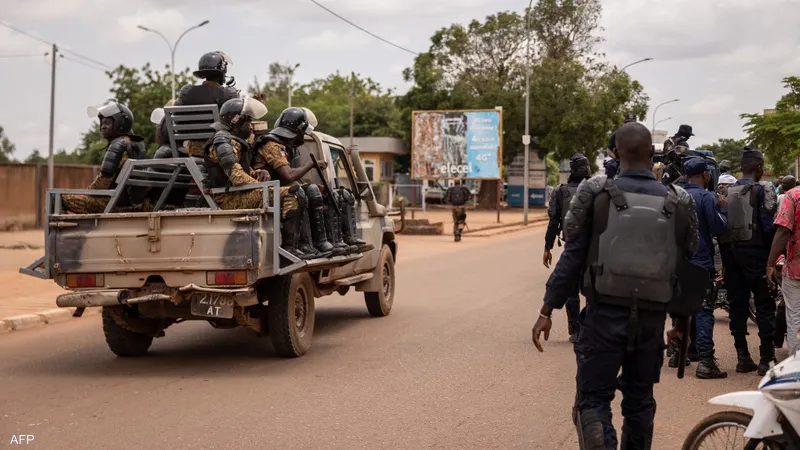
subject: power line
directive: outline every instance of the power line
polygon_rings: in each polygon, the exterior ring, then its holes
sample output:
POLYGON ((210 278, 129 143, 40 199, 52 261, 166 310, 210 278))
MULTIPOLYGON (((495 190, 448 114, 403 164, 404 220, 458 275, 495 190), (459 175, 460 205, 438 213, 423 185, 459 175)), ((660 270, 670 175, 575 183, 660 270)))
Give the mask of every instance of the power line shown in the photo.
POLYGON ((313 3, 341 20, 367 34, 381 41, 397 48, 401 50, 409 53, 414 55, 418 55, 418 53, 401 46, 379 36, 373 33, 354 23, 342 16, 333 11, 315 0, 309 0, 313 3))
POLYGON ((22 58, 35 57, 46 55, 46 53, 39 53, 35 54, 14 54, 0 55, 0 59, 22 58))
POLYGON ((96 70, 106 73, 106 69, 101 68, 90 64, 83 61, 78 60, 71 57, 64 56, 62 52, 62 57, 67 60, 80 65, 96 70))
MULTIPOLYGON (((50 46, 54 45, 54 43, 47 41, 32 34, 9 24, 3 21, 0 21, 0 25, 11 30, 35 40, 50 46)), ((60 50, 73 54, 75 56, 98 65, 113 71, 113 68, 105 64, 80 54, 72 50, 63 47, 59 47, 60 50)))

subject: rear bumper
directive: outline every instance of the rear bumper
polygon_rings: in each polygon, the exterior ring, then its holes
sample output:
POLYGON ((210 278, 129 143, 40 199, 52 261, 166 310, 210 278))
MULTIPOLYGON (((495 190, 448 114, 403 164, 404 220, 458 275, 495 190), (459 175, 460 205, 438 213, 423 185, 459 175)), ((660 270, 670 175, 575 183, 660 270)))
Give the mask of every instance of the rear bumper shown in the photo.
POLYGON ((203 292, 233 295, 237 303, 243 306, 257 303, 255 292, 252 287, 234 288, 206 288, 194 284, 190 284, 174 290, 172 295, 161 293, 138 295, 133 291, 127 289, 117 290, 101 290, 76 292, 59 295, 56 300, 57 306, 63 308, 78 307, 76 308, 130 305, 150 302, 171 301, 176 304, 180 304, 184 297, 194 292, 203 292))

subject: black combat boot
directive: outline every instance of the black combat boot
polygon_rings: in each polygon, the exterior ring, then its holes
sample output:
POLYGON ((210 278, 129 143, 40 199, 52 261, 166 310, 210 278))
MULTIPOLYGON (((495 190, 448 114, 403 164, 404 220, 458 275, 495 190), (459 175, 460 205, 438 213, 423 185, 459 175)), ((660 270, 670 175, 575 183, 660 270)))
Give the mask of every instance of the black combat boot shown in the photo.
POLYGON ((696 370, 696 377, 700 379, 722 379, 727 378, 727 372, 722 371, 719 367, 716 359, 714 355, 714 350, 706 352, 699 353, 700 360, 696 370))
POLYGON ((650 450, 652 446, 653 432, 653 424, 642 430, 635 430, 623 421, 622 434, 620 440, 620 450, 650 450))
POLYGON ((356 246, 358 252, 361 253, 374 249, 374 246, 357 237, 357 220, 355 206, 348 203, 347 201, 343 201, 342 216, 343 214, 341 231, 342 230, 344 242, 351 246, 356 246))
POLYGON ((774 350, 774 346, 772 343, 772 339, 769 339, 768 344, 770 345, 764 345, 760 346, 760 360, 758 365, 757 370, 758 375, 763 376, 770 370, 770 364, 778 362, 775 358, 774 350))
POLYGON ((341 249, 335 248, 328 240, 326 232, 325 219, 325 215, 322 207, 318 207, 310 210, 310 218, 309 216, 312 232, 313 244, 314 248, 320 252, 329 256, 337 256, 342 254, 341 249))
MULTIPOLYGON (((339 223, 337 219, 338 218, 332 206, 328 206, 325 210, 325 227, 329 242, 333 245, 333 247, 339 251, 339 255, 345 255, 350 253, 350 247, 342 241, 339 231, 339 223)), ((333 256, 337 256, 335 252, 333 256)))
POLYGON ((301 231, 301 218, 297 211, 293 211, 282 221, 281 232, 281 247, 293 255, 303 260, 312 259, 312 256, 305 253, 299 249, 298 244, 301 231))
POLYGON ((301 214, 301 226, 300 231, 301 231, 298 244, 299 250, 303 253, 312 257, 312 259, 317 258, 323 258, 331 255, 328 253, 322 253, 313 247, 312 242, 312 235, 310 223, 307 210, 301 214))
MULTIPOLYGON (((670 358, 668 364, 670 368, 677 368, 679 364, 679 352, 675 351, 670 358)), ((690 361, 687 356, 687 358, 685 361, 685 366, 689 366, 690 365, 690 361)))
POLYGON ((748 348, 736 348, 738 362, 735 370, 739 373, 747 373, 752 372, 758 369, 758 367, 752 359, 749 352, 748 348))

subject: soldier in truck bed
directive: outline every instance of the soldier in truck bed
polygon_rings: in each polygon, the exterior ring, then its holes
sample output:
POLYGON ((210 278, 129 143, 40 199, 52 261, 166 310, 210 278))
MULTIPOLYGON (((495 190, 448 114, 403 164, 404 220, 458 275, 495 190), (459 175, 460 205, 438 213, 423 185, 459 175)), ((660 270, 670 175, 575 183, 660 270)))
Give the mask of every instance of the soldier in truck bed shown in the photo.
MULTIPOLYGON (((294 168, 290 162, 299 163, 299 159, 295 158, 296 148, 303 144, 305 134, 313 130, 313 126, 309 123, 306 111, 300 108, 287 108, 281 114, 270 132, 257 138, 254 145, 255 149, 252 164, 254 169, 268 172, 271 180, 280 180, 282 204, 290 201, 294 196, 302 202, 300 214, 296 216, 298 232, 298 246, 296 255, 308 259, 313 258, 342 255, 347 251, 341 246, 335 246, 328 240, 330 225, 326 224, 326 214, 323 195, 318 186, 313 184, 302 186, 296 183, 314 167, 312 162, 294 168)), ((323 170, 327 169, 327 162, 318 160, 318 167, 323 170)))
MULTIPOLYGON (((109 143, 102 162, 99 174, 87 189, 107 190, 116 188, 116 179, 123 165, 127 159, 144 159, 146 155, 143 146, 139 145, 144 139, 133 133, 134 117, 128 107, 114 100, 110 100, 100 108, 90 107, 87 111, 90 117, 97 117, 101 122, 100 128, 101 134, 109 143)), ((103 213, 110 199, 108 196, 74 195, 63 195, 62 200, 65 211, 77 214, 103 213)), ((119 199, 115 211, 130 211, 140 209, 146 209, 146 205, 142 205, 141 189, 128 188, 119 199)))
MULTIPOLYGON (((176 106, 205 105, 216 104, 220 109, 225 102, 239 97, 239 92, 232 87, 224 85, 228 65, 233 63, 229 56, 220 51, 214 51, 202 55, 198 63, 198 70, 192 72, 195 76, 205 80, 199 85, 186 85, 179 92, 174 104, 176 106)), ((190 155, 196 157, 203 157, 203 151, 204 141, 184 141, 184 146, 190 155)))
MULTIPOLYGON (((563 224, 569 207, 569 202, 583 180, 590 178, 590 162, 582 153, 576 153, 570 160, 570 175, 566 184, 562 184, 552 192, 548 210, 549 222, 545 237, 545 246, 543 260, 545 267, 549 268, 552 262, 552 256, 551 251, 554 245, 556 237, 564 230, 563 224)), ((573 344, 577 342, 578 330, 578 317, 580 310, 578 287, 576 286, 575 294, 567 299, 565 305, 568 321, 569 340, 573 344)))

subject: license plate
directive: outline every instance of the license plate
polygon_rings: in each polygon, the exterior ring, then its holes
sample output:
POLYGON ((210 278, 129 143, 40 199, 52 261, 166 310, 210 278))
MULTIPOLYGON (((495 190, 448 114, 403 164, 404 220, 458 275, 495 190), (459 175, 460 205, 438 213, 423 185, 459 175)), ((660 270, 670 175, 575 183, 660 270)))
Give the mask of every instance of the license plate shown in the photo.
POLYGON ((218 294, 203 293, 194 295, 191 302, 191 314, 197 316, 219 318, 232 318, 234 310, 234 301, 232 296, 218 294))

